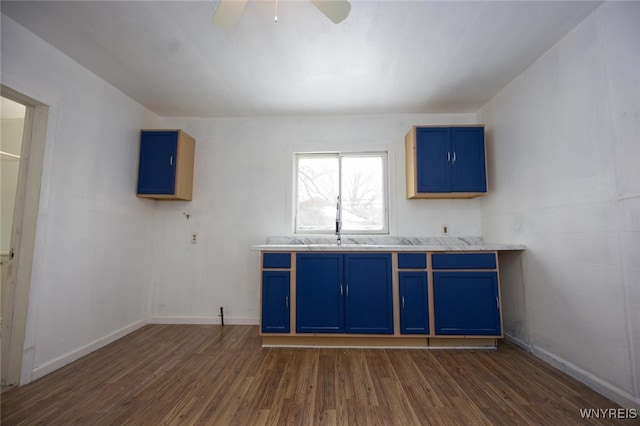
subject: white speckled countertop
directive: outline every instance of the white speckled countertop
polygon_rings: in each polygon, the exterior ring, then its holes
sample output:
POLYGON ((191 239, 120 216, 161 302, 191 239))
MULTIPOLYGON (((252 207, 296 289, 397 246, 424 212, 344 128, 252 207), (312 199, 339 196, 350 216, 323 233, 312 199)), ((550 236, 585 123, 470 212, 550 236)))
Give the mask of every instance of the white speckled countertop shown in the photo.
POLYGON ((525 246, 517 244, 502 244, 486 243, 479 237, 407 237, 373 236, 368 237, 354 236, 342 236, 342 245, 336 245, 336 237, 269 237, 266 244, 251 246, 251 250, 260 251, 329 251, 333 252, 340 251, 408 251, 412 252, 419 251, 486 251, 525 250, 525 246))

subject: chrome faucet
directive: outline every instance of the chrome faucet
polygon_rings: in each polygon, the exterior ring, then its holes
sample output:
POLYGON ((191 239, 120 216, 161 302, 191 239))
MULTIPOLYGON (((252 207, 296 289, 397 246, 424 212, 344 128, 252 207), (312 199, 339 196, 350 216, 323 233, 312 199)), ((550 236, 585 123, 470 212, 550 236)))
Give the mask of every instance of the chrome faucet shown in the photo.
POLYGON ((341 211, 340 196, 337 197, 336 216, 336 228, 335 232, 337 239, 337 245, 341 245, 341 233, 340 235, 342 223, 341 220, 341 211))

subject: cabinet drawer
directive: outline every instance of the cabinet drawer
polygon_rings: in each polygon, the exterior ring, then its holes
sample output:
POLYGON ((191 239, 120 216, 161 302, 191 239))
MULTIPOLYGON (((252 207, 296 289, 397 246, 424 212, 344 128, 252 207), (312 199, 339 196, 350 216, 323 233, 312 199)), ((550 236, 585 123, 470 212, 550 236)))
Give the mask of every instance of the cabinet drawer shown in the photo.
POLYGON ((432 254, 432 265, 433 269, 496 269, 496 258, 495 253, 447 253, 445 254, 432 254))
POLYGON ((291 253, 263 253, 263 268, 291 268, 291 253))
POLYGON ((427 261, 426 260, 426 253, 398 253, 398 268, 402 269, 411 268, 426 268, 427 261))

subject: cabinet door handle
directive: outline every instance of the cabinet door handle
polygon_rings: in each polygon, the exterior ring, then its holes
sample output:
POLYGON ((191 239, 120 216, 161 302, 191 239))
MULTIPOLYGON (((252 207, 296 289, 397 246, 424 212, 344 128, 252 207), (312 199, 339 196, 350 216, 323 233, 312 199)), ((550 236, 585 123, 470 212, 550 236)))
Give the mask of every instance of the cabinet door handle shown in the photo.
POLYGON ((447 152, 447 161, 450 162, 451 160, 451 152, 447 152))
POLYGON ((452 164, 456 162, 456 153, 454 150, 453 155, 452 164))
POLYGON ((349 287, 347 283, 346 288, 346 297, 349 297, 349 287))
POLYGON ((499 298, 497 296, 496 298, 496 306, 497 310, 500 310, 499 298))
POLYGON ((287 296, 285 297, 286 303, 286 308, 289 309, 289 297, 287 296))
POLYGON ((403 295, 402 298, 402 309, 405 309, 405 299, 403 295))
POLYGON ((172 156, 174 155, 170 156, 170 165, 173 166, 174 162, 174 156, 172 156))
POLYGON ((343 296, 343 286, 341 282, 340 287, 340 295, 343 296))

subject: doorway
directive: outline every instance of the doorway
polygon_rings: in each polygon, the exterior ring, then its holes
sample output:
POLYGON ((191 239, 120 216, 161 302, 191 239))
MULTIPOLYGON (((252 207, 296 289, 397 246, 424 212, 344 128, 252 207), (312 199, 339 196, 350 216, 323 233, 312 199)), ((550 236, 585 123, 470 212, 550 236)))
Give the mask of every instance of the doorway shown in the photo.
POLYGON ((2 182, 0 186, 1 191, 0 206, 0 251, 2 262, 0 274, 1 288, 0 318, 1 324, 0 338, 1 356, 0 360, 2 385, 16 385, 28 382, 30 374, 23 375, 23 356, 35 242, 46 133, 48 118, 48 107, 5 86, 0 86, 0 115, 2 122, 0 134, 0 171, 2 182))
POLYGON ((2 300, 4 300, 7 269, 11 258, 10 254, 11 246, 11 235, 19 169, 25 117, 26 113, 26 106, 5 97, 0 97, 0 200, 0 263, 2 270, 0 277, 2 281, 2 300))

